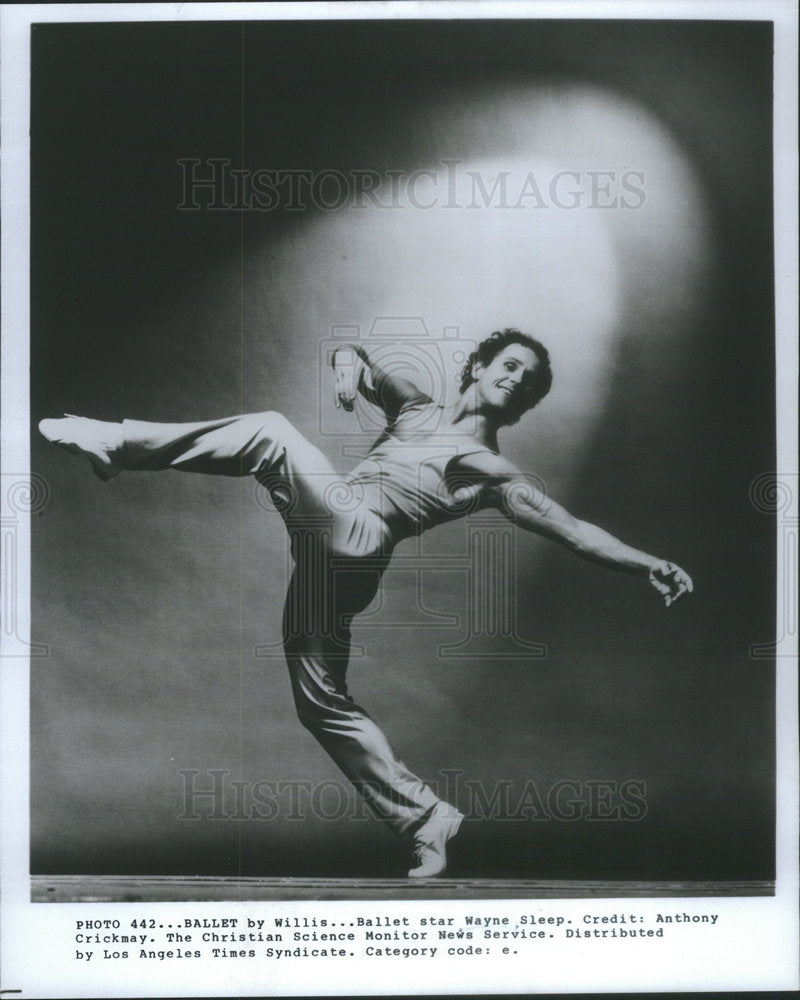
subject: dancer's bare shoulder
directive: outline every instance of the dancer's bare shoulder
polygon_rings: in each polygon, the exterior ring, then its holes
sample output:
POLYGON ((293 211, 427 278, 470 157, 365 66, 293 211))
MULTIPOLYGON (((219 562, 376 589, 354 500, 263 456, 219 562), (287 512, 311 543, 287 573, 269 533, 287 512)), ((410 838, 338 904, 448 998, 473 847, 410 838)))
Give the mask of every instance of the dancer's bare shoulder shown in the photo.
POLYGON ((451 460, 448 468, 449 474, 463 484, 476 487, 482 506, 495 507, 510 517, 516 517, 520 505, 541 516, 553 507, 552 502, 542 490, 538 478, 524 473, 512 462, 501 454, 483 448, 467 452, 451 460))

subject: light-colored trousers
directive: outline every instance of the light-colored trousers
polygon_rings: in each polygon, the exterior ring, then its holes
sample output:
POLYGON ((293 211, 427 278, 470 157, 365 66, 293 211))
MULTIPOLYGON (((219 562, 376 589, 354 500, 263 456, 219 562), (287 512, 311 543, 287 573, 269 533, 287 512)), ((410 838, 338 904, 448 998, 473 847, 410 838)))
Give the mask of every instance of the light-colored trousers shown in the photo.
POLYGON ((289 532, 295 566, 288 590, 283 619, 284 648, 298 716, 380 818, 399 834, 415 831, 439 800, 433 791, 397 758, 383 732, 348 693, 346 682, 352 619, 372 601, 391 555, 391 539, 382 517, 366 506, 355 487, 334 471, 325 456, 302 436, 287 419, 277 412, 264 412, 199 423, 175 424, 125 420, 122 424, 122 444, 111 455, 126 470, 176 470, 234 476, 252 475, 268 488, 289 532))

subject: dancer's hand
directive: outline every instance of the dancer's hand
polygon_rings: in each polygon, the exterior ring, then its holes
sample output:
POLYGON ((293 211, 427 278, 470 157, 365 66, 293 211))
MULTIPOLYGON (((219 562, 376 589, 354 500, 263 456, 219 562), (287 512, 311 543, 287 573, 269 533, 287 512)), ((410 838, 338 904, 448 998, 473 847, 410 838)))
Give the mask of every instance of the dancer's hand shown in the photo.
POLYGON ((661 561, 652 566, 649 572, 649 582, 663 597, 667 608, 683 594, 693 592, 693 583, 691 577, 683 570, 675 564, 665 561, 661 561))
POLYGON ((354 404, 358 391, 359 383, 364 373, 366 366, 364 360, 356 353, 355 349, 349 346, 344 346, 337 349, 333 357, 335 406, 344 408, 348 413, 354 409, 354 404))

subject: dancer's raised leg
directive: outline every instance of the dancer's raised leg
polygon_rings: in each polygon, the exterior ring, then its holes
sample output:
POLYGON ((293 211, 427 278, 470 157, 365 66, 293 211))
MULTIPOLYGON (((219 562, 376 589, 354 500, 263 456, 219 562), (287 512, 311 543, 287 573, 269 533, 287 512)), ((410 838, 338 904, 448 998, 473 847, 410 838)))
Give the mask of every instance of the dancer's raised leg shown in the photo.
POLYGON ((206 421, 186 423, 166 423, 125 419, 118 423, 68 415, 62 418, 42 420, 38 428, 48 440, 72 452, 85 454, 96 469, 107 473, 106 478, 124 471, 152 471, 169 469, 219 475, 242 476, 259 473, 286 458, 294 465, 293 472, 333 473, 331 466, 321 453, 303 437, 283 415, 273 410, 206 421))

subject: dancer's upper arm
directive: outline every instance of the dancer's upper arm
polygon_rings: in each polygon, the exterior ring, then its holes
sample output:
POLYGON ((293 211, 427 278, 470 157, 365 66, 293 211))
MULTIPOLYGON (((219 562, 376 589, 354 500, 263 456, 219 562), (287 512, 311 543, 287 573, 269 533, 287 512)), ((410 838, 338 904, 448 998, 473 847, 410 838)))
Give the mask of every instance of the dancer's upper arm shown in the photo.
POLYGON ((396 417, 407 405, 421 405, 432 402, 431 398, 410 381, 404 378, 388 374, 384 370, 373 367, 369 375, 370 385, 365 378, 359 386, 359 390, 365 399, 381 408, 388 417, 396 417))
POLYGON ((459 472, 465 472, 481 483, 482 506, 495 508, 520 527, 573 547, 579 534, 579 522, 567 511, 548 496, 537 479, 524 473, 505 457, 487 451, 465 456, 458 466, 459 472))
MULTIPOLYGON (((465 456, 453 471, 460 478, 465 472, 479 495, 482 506, 492 506, 500 510, 518 526, 560 543, 581 557, 605 567, 646 576, 669 606, 683 594, 693 591, 693 582, 689 574, 673 563, 662 560, 626 544, 596 525, 576 518, 561 506, 549 498, 541 488, 503 457, 487 451, 465 456)), ((464 485, 459 482, 459 492, 464 494, 464 485)))

